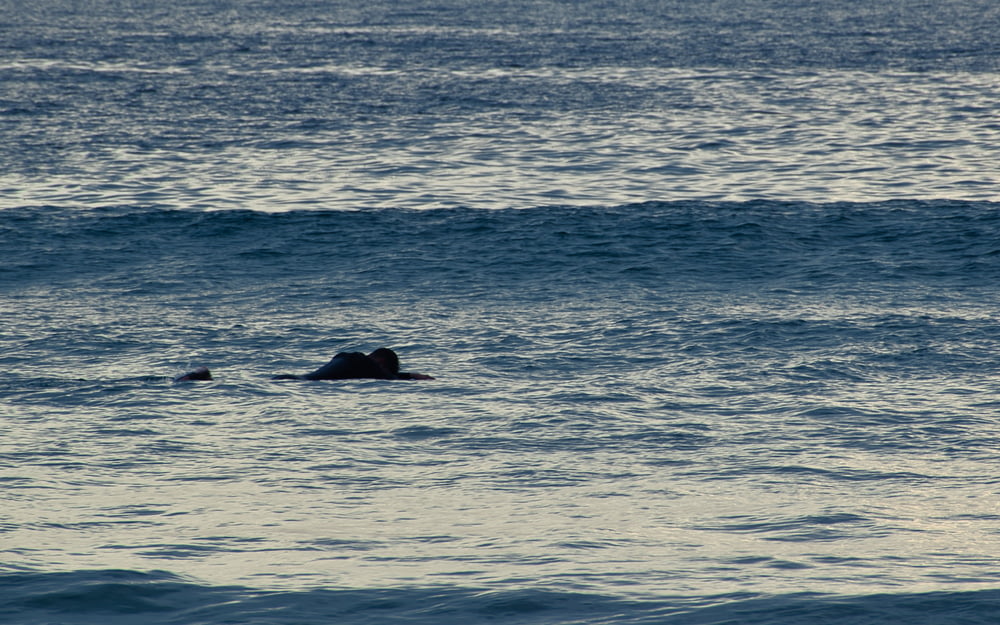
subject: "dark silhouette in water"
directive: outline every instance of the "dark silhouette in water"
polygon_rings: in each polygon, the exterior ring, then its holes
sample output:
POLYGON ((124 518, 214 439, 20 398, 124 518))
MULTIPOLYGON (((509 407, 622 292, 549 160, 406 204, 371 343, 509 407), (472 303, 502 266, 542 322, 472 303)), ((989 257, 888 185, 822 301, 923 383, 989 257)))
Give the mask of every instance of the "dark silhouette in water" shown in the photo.
MULTIPOLYGON (((392 349, 380 348, 367 355, 360 352, 339 352, 326 364, 313 372, 303 375, 285 374, 274 376, 273 380, 325 380, 348 379, 389 379, 434 380, 432 376, 416 373, 400 372, 398 356, 392 349)), ((213 380, 210 370, 206 367, 200 367, 174 379, 174 382, 213 380)))
POLYGON ((211 373, 207 367, 202 366, 178 377, 174 378, 174 382, 196 381, 207 380, 213 380, 211 373))

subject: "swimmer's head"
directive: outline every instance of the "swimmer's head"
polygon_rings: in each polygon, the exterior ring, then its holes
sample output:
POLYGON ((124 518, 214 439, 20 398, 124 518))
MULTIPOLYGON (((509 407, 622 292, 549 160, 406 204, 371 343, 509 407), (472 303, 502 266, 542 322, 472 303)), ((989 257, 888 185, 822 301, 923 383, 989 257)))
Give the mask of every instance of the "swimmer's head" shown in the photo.
POLYGON ((398 374, 399 370, 399 362, 397 354, 393 350, 383 347, 375 350, 368 356, 386 370, 393 374, 398 374))

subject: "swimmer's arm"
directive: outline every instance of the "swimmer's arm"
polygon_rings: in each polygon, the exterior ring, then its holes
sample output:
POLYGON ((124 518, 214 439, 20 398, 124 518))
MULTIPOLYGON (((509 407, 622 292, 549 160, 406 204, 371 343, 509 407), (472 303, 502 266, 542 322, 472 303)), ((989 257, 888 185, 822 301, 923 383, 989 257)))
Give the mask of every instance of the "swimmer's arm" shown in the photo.
POLYGON ((425 374, 400 372, 398 375, 399 379, 420 380, 434 380, 435 378, 431 376, 425 374))

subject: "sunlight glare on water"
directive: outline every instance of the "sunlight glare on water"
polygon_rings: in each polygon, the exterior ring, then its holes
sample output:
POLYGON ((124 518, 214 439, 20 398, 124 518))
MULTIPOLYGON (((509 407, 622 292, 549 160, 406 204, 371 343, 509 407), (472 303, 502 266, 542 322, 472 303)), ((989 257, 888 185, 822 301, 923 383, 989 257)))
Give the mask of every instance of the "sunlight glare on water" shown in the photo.
POLYGON ((198 0, 81 3, 0 1, 0 480, 5 496, 0 522, 0 618, 23 625, 329 624, 740 625, 993 625, 1000 608, 996 521, 1000 239, 997 185, 1000 5, 991 0, 627 2, 584 0, 294 2, 198 0), (436 380, 273 380, 272 375, 312 372, 340 351, 368 353, 382 346, 397 349, 405 371, 432 374, 436 380), (211 368, 212 381, 171 382, 199 365, 211 368))
MULTIPOLYGON (((991 112, 1000 82, 993 74, 826 73, 702 71, 649 68, 518 71, 485 78, 483 98, 495 98, 501 88, 524 95, 505 112, 494 107, 445 109, 435 119, 416 112, 387 127, 375 120, 350 127, 328 121, 275 124, 249 142, 238 139, 245 131, 234 128, 215 137, 216 147, 194 160, 190 144, 177 148, 118 151, 112 160, 94 159, 90 145, 67 154, 77 171, 70 177, 56 175, 28 184, 15 173, 7 174, 6 185, 20 189, 0 205, 141 201, 217 210, 238 207, 269 211, 308 208, 430 208, 450 206, 489 208, 528 207, 549 204, 616 205, 656 198, 740 201, 756 199, 858 201, 942 197, 996 200, 995 146, 1000 142, 991 112), (582 110, 570 115, 537 108, 537 97, 576 98, 582 110)), ((420 88, 444 88, 464 78, 437 69, 401 79, 416 82, 420 88)), ((295 81, 295 68, 282 71, 277 80, 295 81)), ((121 123, 125 132, 136 132, 134 115, 121 123)), ((376 72, 370 79, 399 80, 376 72)), ((332 69, 331 79, 352 74, 332 69)))

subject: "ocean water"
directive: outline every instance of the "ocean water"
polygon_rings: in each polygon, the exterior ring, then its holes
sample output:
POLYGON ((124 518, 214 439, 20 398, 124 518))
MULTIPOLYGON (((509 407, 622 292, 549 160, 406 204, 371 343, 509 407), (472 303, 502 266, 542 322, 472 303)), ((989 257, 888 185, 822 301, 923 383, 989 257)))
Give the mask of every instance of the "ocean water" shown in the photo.
POLYGON ((1000 5, 982 0, 618 2, 279 2, 0 1, 0 622, 19 624, 466 624, 609 625, 988 624, 1000 620, 1000 327, 1000 121, 1000 5), (381 345, 396 348, 405 370, 432 374, 435 381, 271 381, 272 374, 309 372, 340 351, 369 351, 381 345), (214 381, 174 384, 171 378, 200 364, 212 368, 214 381))

